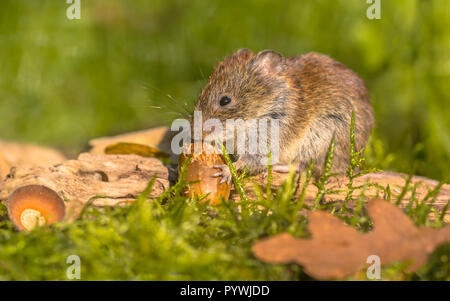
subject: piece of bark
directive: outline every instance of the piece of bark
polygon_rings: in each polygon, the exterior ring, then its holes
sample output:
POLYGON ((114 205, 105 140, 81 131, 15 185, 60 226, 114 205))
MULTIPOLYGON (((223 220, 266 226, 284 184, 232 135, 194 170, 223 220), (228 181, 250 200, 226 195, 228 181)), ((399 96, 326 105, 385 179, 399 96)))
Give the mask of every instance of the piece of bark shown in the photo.
MULTIPOLYGON (((374 173, 370 173, 355 179, 353 185, 354 187, 364 185, 367 181, 385 188, 389 185, 391 192, 391 197, 395 200, 400 195, 408 176, 404 174, 392 172, 378 172, 374 173)), ((324 202, 338 202, 344 200, 347 193, 348 178, 343 175, 338 175, 330 178, 326 185, 326 190, 341 190, 339 192, 324 195, 324 202)), ((418 184, 416 191, 416 197, 420 200, 424 198, 427 194, 429 189, 435 188, 438 182, 434 180, 418 176, 414 176, 411 180, 411 185, 418 184)), ((450 199, 450 184, 444 184, 441 188, 439 194, 437 195, 432 207, 441 212, 450 199)), ((253 191, 255 182, 263 187, 267 186, 267 179, 259 175, 248 181, 245 188, 249 197, 255 199, 256 197, 253 191)), ((365 199, 380 198, 387 198, 382 189, 372 186, 365 188, 365 199)), ((309 205, 313 205, 318 189, 312 182, 307 187, 305 197, 305 204, 309 205)), ((273 191, 279 188, 285 181, 288 175, 274 172, 273 174, 272 189, 273 191)), ((409 203, 412 191, 408 191, 404 196, 400 204, 400 208, 405 208, 409 203)), ((444 222, 450 222, 450 208, 448 208, 444 217, 444 222)), ((361 189, 356 189, 352 195, 355 200, 361 193, 361 189)), ((240 198, 233 189, 231 197, 236 201, 240 198)), ((354 201, 350 201, 347 206, 352 208, 356 205, 354 201)), ((433 213, 430 213, 430 218, 434 217, 433 213)), ((298 190, 297 195, 301 192, 298 190)))
POLYGON ((9 172, 11 168, 11 166, 3 155, 0 152, 0 189, 3 183, 3 179, 9 172))
POLYGON ((28 144, 11 142, 0 141, 0 152, 8 163, 12 166, 19 167, 52 166, 63 162, 67 159, 60 151, 55 149, 32 144, 28 144))
POLYGON ((54 149, 31 144, 0 141, 0 179, 3 179, 9 172, 12 167, 18 168, 27 167, 33 167, 42 166, 46 167, 55 165, 64 162, 66 159, 64 155, 59 151, 54 149))
POLYGON ((35 184, 43 185, 57 192, 66 201, 66 219, 70 221, 76 218, 85 204, 92 200, 93 206, 112 206, 133 201, 147 186, 152 177, 157 176, 150 197, 156 197, 169 188, 168 170, 158 159, 141 157, 136 155, 99 155, 84 153, 75 160, 70 160, 58 165, 51 167, 17 168, 5 181, 4 186, 0 193, 0 200, 4 201, 15 189, 26 185, 35 184))
POLYGON ((317 279, 323 280, 328 279, 339 279, 354 275, 364 267, 368 267, 367 260, 369 256, 374 255, 379 257, 381 265, 389 265, 398 261, 408 261, 412 263, 407 270, 413 272, 425 264, 430 253, 440 244, 450 241, 450 225, 440 229, 434 229, 426 227, 417 228, 409 218, 396 206, 382 199, 376 199, 369 202, 367 209, 375 228, 366 234, 360 233, 329 213, 322 211, 314 211, 310 213, 309 218, 310 239, 298 239, 286 233, 281 234, 259 241, 253 245, 252 252, 260 260, 270 263, 289 263, 294 262, 303 266, 308 274, 317 279))

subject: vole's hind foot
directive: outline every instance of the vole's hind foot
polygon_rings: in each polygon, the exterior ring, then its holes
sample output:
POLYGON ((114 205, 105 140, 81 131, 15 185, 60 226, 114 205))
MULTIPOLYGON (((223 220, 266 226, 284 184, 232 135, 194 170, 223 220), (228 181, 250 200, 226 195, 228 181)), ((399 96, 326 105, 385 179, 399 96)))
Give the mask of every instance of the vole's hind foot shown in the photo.
MULTIPOLYGON (((272 166, 272 172, 285 173, 289 173, 291 166, 289 165, 276 165, 272 166)), ((301 172, 301 169, 297 166, 295 169, 296 174, 301 172)), ((264 173, 264 178, 267 177, 268 173, 268 169, 266 169, 266 171, 264 173)))
POLYGON ((225 183, 231 184, 232 177, 231 174, 229 167, 225 164, 221 165, 216 165, 212 166, 216 169, 219 169, 220 171, 214 174, 213 177, 222 177, 221 181, 219 183, 221 184, 227 182, 225 183))
MULTIPOLYGON (((272 168, 272 172, 283 173, 289 173, 291 166, 287 165, 273 165, 272 168)), ((262 175, 262 179, 266 179, 268 176, 268 168, 266 168, 262 175)), ((296 167, 295 170, 296 173, 301 173, 302 170, 298 167, 296 167)))

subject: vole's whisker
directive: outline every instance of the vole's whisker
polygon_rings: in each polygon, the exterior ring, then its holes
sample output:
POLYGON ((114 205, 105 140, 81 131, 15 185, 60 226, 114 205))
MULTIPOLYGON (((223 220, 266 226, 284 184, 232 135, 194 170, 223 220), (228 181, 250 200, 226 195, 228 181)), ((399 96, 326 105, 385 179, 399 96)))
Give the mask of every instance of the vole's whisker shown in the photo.
POLYGON ((185 114, 184 114, 180 112, 166 112, 163 114, 176 115, 180 116, 185 117, 185 114))
POLYGON ((159 109, 163 109, 163 107, 150 105, 146 105, 132 104, 134 105, 129 105, 130 107, 141 108, 159 109))
POLYGON ((184 105, 182 104, 174 98, 169 94, 166 94, 166 96, 170 99, 179 107, 183 109, 186 113, 190 114, 189 110, 187 108, 187 104, 185 103, 186 106, 182 106, 184 105))
MULTIPOLYGON (((163 94, 167 97, 174 103, 176 107, 181 109, 182 111, 186 113, 185 117, 186 117, 191 114, 190 110, 189 109, 189 104, 188 106, 187 102, 182 102, 176 99, 171 95, 167 93, 161 89, 148 83, 141 83, 141 84, 144 88, 148 90, 150 88, 159 93, 163 94)), ((170 108, 166 107, 164 107, 168 109, 170 108)))
POLYGON ((199 70, 203 80, 207 79, 206 78, 201 68, 200 67, 198 68, 199 70))

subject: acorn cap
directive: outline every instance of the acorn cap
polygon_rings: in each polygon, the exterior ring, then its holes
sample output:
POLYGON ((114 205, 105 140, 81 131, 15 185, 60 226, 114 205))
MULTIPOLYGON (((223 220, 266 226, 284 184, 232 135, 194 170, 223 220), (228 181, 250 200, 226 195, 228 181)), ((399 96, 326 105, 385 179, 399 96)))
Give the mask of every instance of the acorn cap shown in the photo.
POLYGON ((65 217, 65 206, 64 202, 55 191, 45 186, 39 185, 28 185, 16 189, 9 197, 7 201, 7 208, 9 217, 18 229, 23 230, 31 231, 36 225, 40 226, 47 225, 60 221, 65 217))

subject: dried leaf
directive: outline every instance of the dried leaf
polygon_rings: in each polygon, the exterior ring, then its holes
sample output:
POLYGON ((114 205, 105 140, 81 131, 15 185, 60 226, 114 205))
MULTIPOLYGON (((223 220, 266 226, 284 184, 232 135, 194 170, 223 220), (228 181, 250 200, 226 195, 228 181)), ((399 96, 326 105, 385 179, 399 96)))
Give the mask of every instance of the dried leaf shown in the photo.
POLYGON ((110 145, 105 148, 105 154, 113 154, 117 155, 124 154, 134 154, 145 157, 168 158, 170 155, 162 151, 155 147, 134 143, 121 142, 114 144, 110 145))
POLYGON ((308 274, 318 279, 342 278, 354 275, 367 265, 366 261, 369 255, 378 255, 382 265, 388 265, 398 261, 410 261, 409 271, 415 271, 425 263, 430 253, 440 244, 450 240, 450 225, 440 229, 434 229, 426 227, 418 228, 412 222, 400 209, 384 200, 376 199, 369 202, 368 207, 368 212, 374 224, 374 229, 366 234, 360 233, 334 216, 324 211, 313 211, 309 216, 309 228, 312 235, 311 239, 297 239, 286 233, 281 234, 256 242, 252 249, 254 255, 260 260, 270 263, 297 263, 303 266, 308 274))
POLYGON ((177 134, 177 132, 173 132, 167 127, 158 127, 156 128, 128 133, 110 137, 103 137, 94 139, 88 142, 91 147, 90 153, 97 154, 104 154, 107 147, 113 144, 120 143, 132 143, 144 145, 157 148, 162 151, 170 155, 172 162, 177 162, 178 157, 172 153, 171 148, 171 141, 173 136, 177 134))

